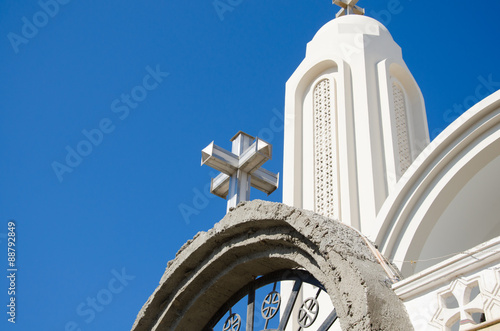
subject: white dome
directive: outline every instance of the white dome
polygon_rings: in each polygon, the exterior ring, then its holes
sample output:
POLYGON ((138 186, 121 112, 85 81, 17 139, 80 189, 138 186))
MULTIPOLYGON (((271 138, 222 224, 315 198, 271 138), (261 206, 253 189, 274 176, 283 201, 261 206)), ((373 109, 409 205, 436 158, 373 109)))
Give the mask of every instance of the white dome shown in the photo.
POLYGON ((335 55, 345 59, 346 55, 352 55, 352 53, 364 53, 368 48, 372 54, 380 53, 386 55, 388 51, 391 53, 395 51, 400 55, 401 49, 394 41, 391 35, 385 26, 373 18, 362 15, 347 15, 332 20, 324 25, 316 34, 307 47, 307 53, 312 53, 316 54, 327 53, 335 55))

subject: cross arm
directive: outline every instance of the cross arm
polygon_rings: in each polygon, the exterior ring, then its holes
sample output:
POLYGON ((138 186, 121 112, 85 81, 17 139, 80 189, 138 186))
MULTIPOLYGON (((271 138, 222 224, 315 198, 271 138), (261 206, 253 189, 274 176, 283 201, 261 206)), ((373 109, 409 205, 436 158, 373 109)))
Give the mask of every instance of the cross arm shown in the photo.
MULTIPOLYGON (((279 184, 279 175, 262 168, 259 168, 251 174, 250 185, 255 188, 269 195, 277 189, 279 184)), ((222 173, 217 176, 211 180, 211 185, 210 192, 215 195, 225 199, 227 197, 229 190, 229 186, 230 176, 222 173)))
POLYGON ((228 195, 229 189, 230 176, 226 174, 222 173, 221 173, 214 178, 212 178, 211 183, 210 192, 215 195, 224 199, 226 199, 227 195, 228 195))
POLYGON ((257 138, 255 142, 240 156, 239 161, 239 169, 243 171, 251 174, 263 165, 267 160, 271 159, 272 151, 272 146, 268 143, 261 139, 257 138))
POLYGON ((344 15, 350 14, 349 10, 352 10, 352 13, 360 15, 364 15, 365 14, 365 10, 362 8, 357 6, 353 6, 348 9, 346 8, 342 8, 337 12, 336 17, 346 16, 344 15))
POLYGON ((238 169, 239 163, 239 158, 238 156, 219 147, 212 142, 207 147, 202 150, 202 156, 201 165, 205 164, 225 174, 230 175, 234 173, 238 169))
POLYGON ((332 3, 341 7, 341 8, 336 15, 336 17, 345 16, 343 15, 354 13, 354 14, 363 15, 365 14, 365 10, 355 4, 359 1, 357 0, 333 0, 332 3))
POLYGON ((265 169, 261 168, 253 172, 251 176, 251 186, 267 194, 268 195, 278 188, 279 180, 279 173, 277 174, 271 172, 265 169))

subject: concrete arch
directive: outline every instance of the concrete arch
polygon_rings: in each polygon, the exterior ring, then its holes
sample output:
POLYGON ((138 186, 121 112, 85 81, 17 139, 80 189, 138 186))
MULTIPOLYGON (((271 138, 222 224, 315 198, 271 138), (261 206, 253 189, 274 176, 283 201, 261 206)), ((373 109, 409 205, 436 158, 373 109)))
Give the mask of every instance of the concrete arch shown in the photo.
MULTIPOLYGON (((405 276, 411 275, 413 271, 410 265, 401 263, 402 261, 417 260, 425 244, 429 245, 428 238, 441 217, 452 201, 471 180, 477 174, 491 162, 500 156, 500 90, 479 103, 461 116, 445 130, 424 150, 398 184, 395 190, 386 201, 377 218, 378 232, 375 241, 381 248, 382 253, 394 260, 405 276)), ((468 249, 480 243, 457 240, 464 247, 456 248, 460 251, 468 249)), ((459 230, 470 220, 457 218, 454 225, 459 230)), ((478 227, 486 225, 480 220, 475 220, 478 227)), ((445 252, 435 251, 435 256, 441 256, 445 252)), ((441 238, 448 236, 450 231, 441 234, 441 238)), ((470 232, 463 235, 472 238, 470 232)), ((499 178, 497 172, 494 178, 499 178)))
POLYGON ((284 269, 299 268, 305 269, 323 284, 337 310, 343 330, 412 330, 404 305, 391 289, 382 267, 378 264, 361 236, 351 228, 311 212, 294 208, 281 204, 256 200, 241 204, 227 215, 209 231, 200 233, 182 247, 174 260, 170 261, 158 287, 140 311, 132 331, 155 330, 200 330, 231 296, 258 276, 284 269))

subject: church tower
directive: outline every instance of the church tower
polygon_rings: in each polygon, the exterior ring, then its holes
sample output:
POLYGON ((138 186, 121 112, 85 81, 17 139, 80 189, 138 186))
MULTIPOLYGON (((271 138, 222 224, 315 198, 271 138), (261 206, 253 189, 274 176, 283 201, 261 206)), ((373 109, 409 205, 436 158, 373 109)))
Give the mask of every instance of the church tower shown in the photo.
POLYGON ((211 192, 222 197, 228 197, 228 212, 211 230, 199 233, 185 244, 168 264, 159 285, 138 314, 131 331, 172 330, 282 330, 286 331, 389 330, 455 330, 498 329, 500 321, 500 226, 498 221, 500 188, 500 91, 495 92, 464 113, 430 143, 424 103, 421 91, 403 60, 401 50, 385 27, 374 19, 360 15, 364 11, 355 5, 358 0, 332 0, 342 8, 336 18, 322 27, 307 47, 306 56, 286 85, 283 202, 247 201, 250 186, 269 193, 276 189, 279 177, 261 167, 271 156, 271 145, 240 131, 232 140, 231 152, 211 143, 202 152, 202 163, 222 172, 212 181, 211 192))
POLYGON ((283 203, 296 207, 311 210, 328 217, 337 219, 366 233, 370 233, 377 214, 386 198, 394 189, 413 161, 429 143, 429 137, 423 96, 417 84, 403 60, 401 49, 384 26, 372 18, 360 15, 349 15, 339 17, 325 24, 308 44, 305 58, 286 84, 283 186, 283 203))

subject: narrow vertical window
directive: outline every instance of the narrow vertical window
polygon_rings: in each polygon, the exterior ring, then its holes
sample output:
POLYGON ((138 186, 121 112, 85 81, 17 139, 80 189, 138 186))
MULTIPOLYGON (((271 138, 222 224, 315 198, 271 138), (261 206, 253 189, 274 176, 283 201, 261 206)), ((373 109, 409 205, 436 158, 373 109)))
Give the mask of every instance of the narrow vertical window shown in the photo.
POLYGON ((412 162, 409 143, 408 125, 407 118, 407 107, 405 98, 405 94, 401 86, 397 83, 393 82, 392 86, 393 90, 394 107, 395 115, 395 121, 397 140, 399 159, 399 165, 402 176, 410 166, 412 162))
POLYGON ((314 112, 314 149, 315 163, 314 167, 315 171, 315 211, 325 216, 333 218, 335 215, 337 196, 336 142, 335 103, 332 99, 331 83, 329 79, 323 79, 316 84, 313 94, 314 112))

